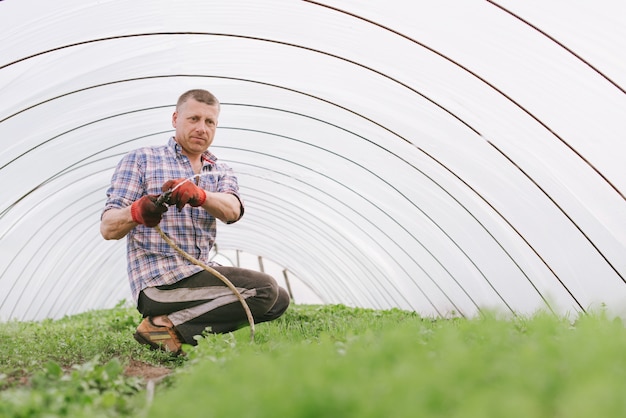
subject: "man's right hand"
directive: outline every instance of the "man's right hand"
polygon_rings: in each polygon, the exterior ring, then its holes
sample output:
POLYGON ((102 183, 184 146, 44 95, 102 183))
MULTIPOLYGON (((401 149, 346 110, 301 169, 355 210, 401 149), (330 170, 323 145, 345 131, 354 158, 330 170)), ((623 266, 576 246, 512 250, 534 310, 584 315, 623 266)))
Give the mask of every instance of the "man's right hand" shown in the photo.
POLYGON ((131 205, 131 215, 134 222, 150 227, 158 225, 162 218, 162 214, 168 210, 167 205, 157 205, 156 202, 158 198, 158 195, 147 195, 142 197, 131 205))

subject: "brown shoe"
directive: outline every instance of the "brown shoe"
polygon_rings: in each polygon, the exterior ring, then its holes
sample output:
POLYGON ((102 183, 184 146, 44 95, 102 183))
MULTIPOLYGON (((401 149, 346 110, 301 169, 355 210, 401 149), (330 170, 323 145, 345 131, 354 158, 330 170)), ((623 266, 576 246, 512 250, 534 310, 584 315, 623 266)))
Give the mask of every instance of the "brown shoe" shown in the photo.
POLYGON ((181 341, 175 329, 164 326, 155 325, 150 317, 148 317, 143 319, 133 337, 140 343, 149 345, 153 349, 159 349, 171 352, 176 355, 183 354, 181 341))

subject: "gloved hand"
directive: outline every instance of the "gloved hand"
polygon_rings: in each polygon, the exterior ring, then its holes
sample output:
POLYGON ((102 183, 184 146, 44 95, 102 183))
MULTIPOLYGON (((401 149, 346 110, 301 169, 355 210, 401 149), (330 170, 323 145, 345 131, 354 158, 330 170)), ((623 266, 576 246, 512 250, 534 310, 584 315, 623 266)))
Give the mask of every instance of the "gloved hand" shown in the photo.
POLYGON ((180 186, 175 189, 169 199, 169 204, 175 204, 179 212, 180 212, 186 203, 193 207, 201 206, 206 201, 206 192, 202 189, 196 186, 193 181, 182 178, 178 179, 166 181, 162 186, 162 191, 165 192, 171 189, 173 189, 180 184, 180 186))
POLYGON ((133 221, 149 227, 153 227, 159 224, 162 218, 162 214, 168 210, 167 206, 163 205, 157 205, 156 202, 158 198, 158 195, 146 195, 131 204, 131 214, 133 221))

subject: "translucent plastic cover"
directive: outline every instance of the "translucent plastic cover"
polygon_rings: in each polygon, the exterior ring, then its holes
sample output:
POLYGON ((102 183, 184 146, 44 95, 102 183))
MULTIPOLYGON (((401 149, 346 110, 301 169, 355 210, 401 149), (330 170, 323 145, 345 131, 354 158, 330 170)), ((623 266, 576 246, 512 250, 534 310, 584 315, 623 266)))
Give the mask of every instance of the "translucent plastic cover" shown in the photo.
POLYGON ((582 1, 426 1, 420 0, 306 1, 3 0, 0 9, 0 320, 54 317, 114 305, 131 294, 126 280, 125 241, 104 241, 99 232, 100 217, 113 168, 125 153, 142 145, 164 144, 172 133, 171 116, 178 95, 191 88, 209 89, 222 101, 217 138, 210 149, 237 172, 247 212, 238 224, 218 226, 218 248, 269 258, 309 287, 323 302, 375 308, 399 307, 430 316, 473 315, 483 308, 523 314, 542 309, 561 314, 608 307, 619 314, 626 301, 626 3, 620 0, 582 1))

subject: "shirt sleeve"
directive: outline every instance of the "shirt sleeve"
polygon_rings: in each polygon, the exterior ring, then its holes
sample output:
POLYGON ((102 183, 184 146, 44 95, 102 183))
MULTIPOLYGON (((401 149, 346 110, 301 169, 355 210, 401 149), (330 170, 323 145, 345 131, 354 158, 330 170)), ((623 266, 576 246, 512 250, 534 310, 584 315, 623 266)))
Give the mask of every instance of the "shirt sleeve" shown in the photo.
POLYGON ((114 172, 111 180, 111 184, 106 193, 107 197, 103 213, 110 209, 119 208, 123 208, 128 206, 145 194, 144 174, 145 170, 145 159, 137 150, 126 154, 119 162, 114 172))
POLYGON ((218 187, 217 191, 219 192, 232 194, 238 199, 240 206, 240 213, 239 217, 235 220, 227 222, 229 224, 236 222, 241 219, 244 213, 244 204, 239 192, 238 181, 232 169, 228 165, 224 164, 220 164, 219 170, 222 174, 219 179, 218 187))

